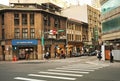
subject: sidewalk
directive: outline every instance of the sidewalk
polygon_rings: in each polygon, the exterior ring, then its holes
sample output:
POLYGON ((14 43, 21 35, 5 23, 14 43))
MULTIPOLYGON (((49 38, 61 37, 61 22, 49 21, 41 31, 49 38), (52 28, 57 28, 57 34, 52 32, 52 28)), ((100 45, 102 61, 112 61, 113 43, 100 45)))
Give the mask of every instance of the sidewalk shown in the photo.
POLYGON ((89 60, 93 61, 96 60, 96 56, 88 57, 90 56, 83 56, 81 57, 75 57, 63 59, 55 58, 48 59, 40 60, 23 60, 13 62, 15 63, 20 63, 27 62, 25 63, 30 62, 39 62, 43 63, 50 62, 48 63, 53 62, 61 62, 61 63, 65 62, 69 63, 82 62, 82 63, 88 61, 89 60))
MULTIPOLYGON (((98 64, 113 64, 108 61, 101 61, 103 60, 99 61, 96 56, 82 56, 80 57, 75 57, 63 59, 55 58, 48 59, 40 60, 26 60, 12 61, 0 61, 0 65, 2 63, 31 63, 29 62, 34 63, 46 63, 50 62, 48 63, 53 62, 62 62, 60 63, 64 62, 71 63, 79 62, 77 63, 81 62, 79 63, 85 63, 98 64)), ((115 61, 114 63, 116 63, 115 61)))
POLYGON ((112 66, 120 65, 120 62, 116 62, 115 60, 112 64, 109 60, 102 61, 104 60, 100 60, 100 62, 97 58, 97 60, 91 61, 87 61, 86 63, 97 65, 108 66, 114 65, 112 66))

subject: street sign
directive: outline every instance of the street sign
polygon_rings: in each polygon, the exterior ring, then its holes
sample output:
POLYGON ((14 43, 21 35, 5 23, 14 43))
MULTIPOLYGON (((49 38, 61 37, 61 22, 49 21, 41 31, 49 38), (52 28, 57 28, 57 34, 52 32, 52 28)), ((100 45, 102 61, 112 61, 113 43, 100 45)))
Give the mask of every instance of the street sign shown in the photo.
POLYGON ((41 37, 41 41, 43 47, 44 45, 44 37, 41 37))
POLYGON ((64 30, 58 30, 58 32, 64 32, 64 30))

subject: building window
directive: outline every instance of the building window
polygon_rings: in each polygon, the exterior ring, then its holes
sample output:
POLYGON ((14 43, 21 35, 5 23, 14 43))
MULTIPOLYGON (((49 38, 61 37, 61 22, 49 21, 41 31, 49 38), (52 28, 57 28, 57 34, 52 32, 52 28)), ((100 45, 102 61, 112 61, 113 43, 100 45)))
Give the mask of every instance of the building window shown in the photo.
POLYGON ((5 32, 3 28, 2 31, 2 39, 5 39, 5 32))
POLYGON ((17 26, 19 25, 19 15, 20 14, 16 13, 14 15, 14 25, 17 26))
POLYGON ((27 39, 28 37, 28 29, 27 28, 23 28, 22 31, 22 37, 23 39, 27 39))
POLYGON ((27 25, 27 14, 22 14, 22 25, 27 25))
POLYGON ((19 39, 20 37, 20 29, 19 28, 15 28, 14 35, 15 39, 19 39))
POLYGON ((36 29, 32 28, 30 30, 30 37, 31 39, 35 38, 35 30, 36 29))
POLYGON ((67 38, 69 42, 70 40, 70 34, 67 34, 67 38))
POLYGON ((55 18, 54 21, 54 26, 60 28, 60 19, 59 18, 55 18))
POLYGON ((31 13, 30 16, 30 25, 33 26, 34 24, 34 13, 31 13))
POLYGON ((50 26, 51 22, 50 24, 51 20, 50 22, 50 16, 48 16, 48 26, 50 26))
POLYGON ((46 26, 50 26, 51 25, 50 21, 51 23, 50 19, 50 16, 46 15, 44 15, 44 25, 46 26))
POLYGON ((71 40, 74 41, 74 35, 72 33, 71 37, 72 35, 71 40))
POLYGON ((2 22, 1 20, 3 26, 4 24, 4 14, 2 14, 2 22))

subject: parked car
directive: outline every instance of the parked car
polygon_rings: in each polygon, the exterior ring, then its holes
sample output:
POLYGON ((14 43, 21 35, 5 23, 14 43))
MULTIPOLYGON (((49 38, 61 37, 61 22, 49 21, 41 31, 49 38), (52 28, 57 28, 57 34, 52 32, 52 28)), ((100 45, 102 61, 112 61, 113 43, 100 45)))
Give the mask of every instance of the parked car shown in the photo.
POLYGON ((82 56, 89 56, 89 53, 85 52, 87 53, 83 53, 82 56))
POLYGON ((96 56, 97 54, 97 52, 95 51, 91 52, 90 51, 89 56, 96 56))
POLYGON ((79 53, 72 53, 72 57, 78 57, 82 54, 79 53))

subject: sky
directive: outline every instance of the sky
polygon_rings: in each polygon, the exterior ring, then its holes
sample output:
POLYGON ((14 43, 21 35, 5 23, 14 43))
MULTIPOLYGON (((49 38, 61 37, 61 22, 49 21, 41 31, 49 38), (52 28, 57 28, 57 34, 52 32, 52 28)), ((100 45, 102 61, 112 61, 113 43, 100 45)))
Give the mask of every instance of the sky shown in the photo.
POLYGON ((9 0, 0 0, 0 4, 9 5, 9 0))
MULTIPOLYGON (((72 0, 66 0, 68 3, 73 4, 78 4, 78 1, 79 1, 79 5, 80 3, 81 5, 85 3, 90 4, 91 4, 91 0, 72 0)), ((9 5, 9 0, 0 0, 0 4, 9 5)))
POLYGON ((65 0, 69 3, 74 4, 78 4, 79 3, 81 5, 85 4, 89 4, 90 5, 91 4, 91 0, 65 0))

